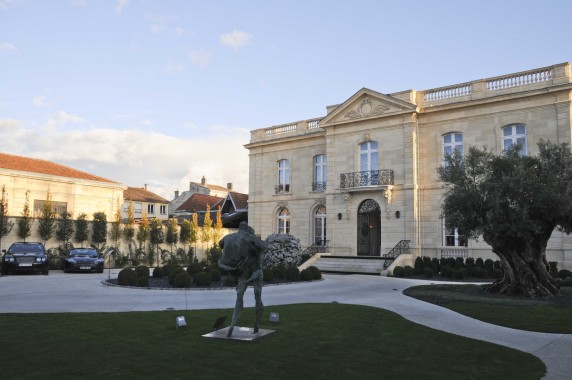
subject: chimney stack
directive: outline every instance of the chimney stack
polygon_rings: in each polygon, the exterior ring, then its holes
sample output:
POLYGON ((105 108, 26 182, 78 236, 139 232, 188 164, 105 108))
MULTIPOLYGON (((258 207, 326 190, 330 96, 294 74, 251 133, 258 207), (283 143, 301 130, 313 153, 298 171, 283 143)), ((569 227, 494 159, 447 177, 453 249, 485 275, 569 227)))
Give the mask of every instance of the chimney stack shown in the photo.
POLYGON ((203 176, 201 180, 201 184, 202 186, 206 186, 206 179, 204 175, 203 176))
POLYGON ((227 190, 232 191, 233 189, 233 184, 230 182, 228 182, 227 185, 227 190))
POLYGON ((175 199, 179 197, 179 190, 176 190, 175 193, 175 199))
POLYGON ((148 184, 144 184, 144 188, 147 192, 148 188, 148 184))

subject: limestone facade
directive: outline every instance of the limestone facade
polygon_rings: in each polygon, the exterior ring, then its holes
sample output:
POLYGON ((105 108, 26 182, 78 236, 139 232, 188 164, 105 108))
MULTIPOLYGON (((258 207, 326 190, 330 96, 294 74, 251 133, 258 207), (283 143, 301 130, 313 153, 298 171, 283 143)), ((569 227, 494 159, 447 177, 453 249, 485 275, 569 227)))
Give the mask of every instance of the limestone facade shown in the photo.
MULTIPOLYGON (((495 257, 487 244, 481 241, 469 241, 466 247, 455 231, 446 231, 439 211, 443 190, 437 174, 446 149, 466 149, 470 146, 487 146, 499 154, 506 145, 524 138, 526 154, 537 154, 537 143, 541 138, 557 142, 572 143, 572 78, 569 62, 537 69, 422 91, 411 90, 386 94, 363 88, 341 104, 327 106, 327 116, 251 131, 251 141, 246 145, 250 158, 248 222, 263 238, 275 232, 287 232, 299 238, 303 246, 310 246, 316 242, 328 245, 330 254, 338 256, 376 256, 386 254, 402 240, 409 240, 414 255, 440 257, 448 254, 487 258, 495 257)), ((547 250, 548 260, 559 262, 559 268, 572 267, 572 238, 554 231, 547 250)))

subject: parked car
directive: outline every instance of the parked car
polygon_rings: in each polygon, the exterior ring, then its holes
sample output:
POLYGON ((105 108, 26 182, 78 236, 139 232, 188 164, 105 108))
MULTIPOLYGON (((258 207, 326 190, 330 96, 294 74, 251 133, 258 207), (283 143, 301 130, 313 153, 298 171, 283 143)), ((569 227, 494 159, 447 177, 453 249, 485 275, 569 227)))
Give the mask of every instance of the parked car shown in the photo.
POLYGON ((2 274, 7 274, 15 272, 38 272, 48 276, 49 272, 49 258, 42 243, 34 242, 15 242, 10 246, 8 250, 1 250, 4 254, 2 260, 2 274))
POLYGON ((63 270, 67 273, 74 271, 94 271, 102 274, 104 267, 104 260, 98 253, 96 249, 92 248, 72 248, 74 249, 69 249, 63 263, 63 270))

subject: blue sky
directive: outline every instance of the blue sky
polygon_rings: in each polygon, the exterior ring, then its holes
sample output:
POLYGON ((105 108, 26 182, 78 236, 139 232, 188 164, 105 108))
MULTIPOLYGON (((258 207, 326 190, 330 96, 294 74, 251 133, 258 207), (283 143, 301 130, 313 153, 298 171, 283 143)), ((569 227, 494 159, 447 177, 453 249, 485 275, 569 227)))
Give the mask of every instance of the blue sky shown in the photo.
POLYGON ((572 0, 525 1, 436 1, 365 1, 291 1, 11 0, 0 0, 0 148, 1 152, 47 159, 135 187, 148 183, 151 190, 171 200, 175 190, 185 191, 190 181, 199 181, 204 174, 209 183, 224 185, 232 181, 237 191, 248 192, 248 151, 242 147, 249 141, 250 130, 326 115, 326 106, 343 102, 363 86, 384 93, 413 89, 422 90, 570 61, 572 57, 570 45, 572 0))

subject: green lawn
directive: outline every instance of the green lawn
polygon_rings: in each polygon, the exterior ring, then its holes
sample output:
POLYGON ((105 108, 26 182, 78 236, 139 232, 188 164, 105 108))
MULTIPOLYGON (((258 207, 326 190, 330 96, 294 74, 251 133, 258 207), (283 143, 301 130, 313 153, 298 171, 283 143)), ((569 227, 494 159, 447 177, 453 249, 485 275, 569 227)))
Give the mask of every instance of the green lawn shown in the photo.
MULTIPOLYGON (((0 377, 8 379, 34 378, 41 379, 89 378, 160 379, 380 379, 484 379, 501 378, 540 379, 545 372, 544 364, 533 355, 496 345, 449 334, 412 323, 394 313, 376 308, 332 303, 293 305, 266 308, 262 328, 277 329, 275 333, 253 343, 202 338, 202 334, 209 332, 215 319, 223 314, 230 318, 231 310, 179 311, 116 313, 8 314, 0 314, 0 377), (187 328, 175 329, 175 318, 184 314, 188 324, 187 328), (269 311, 280 312, 280 324, 267 323, 269 311)), ((253 309, 246 309, 239 324, 249 326, 253 320, 253 309)))
POLYGON ((478 285, 427 285, 409 288, 404 291, 406 295, 445 307, 452 310, 479 320, 502 326, 529 331, 572 334, 572 287, 561 287, 561 296, 550 299, 528 299, 516 297, 483 294, 478 285))

